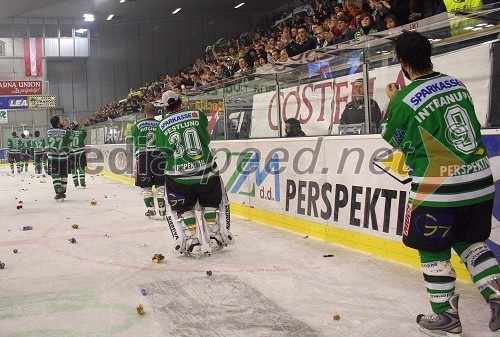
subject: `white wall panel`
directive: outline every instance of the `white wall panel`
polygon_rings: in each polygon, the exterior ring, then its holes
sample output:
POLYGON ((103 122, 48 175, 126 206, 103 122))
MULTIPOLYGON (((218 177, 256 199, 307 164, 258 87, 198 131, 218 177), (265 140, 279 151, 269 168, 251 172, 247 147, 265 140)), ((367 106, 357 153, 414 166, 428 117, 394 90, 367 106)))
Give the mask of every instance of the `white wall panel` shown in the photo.
POLYGON ((45 56, 51 56, 58 57, 59 55, 59 42, 58 38, 46 38, 44 39, 45 51, 45 56))
POLYGON ((75 57, 88 57, 89 55, 89 39, 87 38, 78 38, 74 40, 75 44, 75 57))
POLYGON ((74 39, 72 38, 61 38, 59 42, 60 42, 60 56, 63 57, 73 57, 74 55, 74 39))

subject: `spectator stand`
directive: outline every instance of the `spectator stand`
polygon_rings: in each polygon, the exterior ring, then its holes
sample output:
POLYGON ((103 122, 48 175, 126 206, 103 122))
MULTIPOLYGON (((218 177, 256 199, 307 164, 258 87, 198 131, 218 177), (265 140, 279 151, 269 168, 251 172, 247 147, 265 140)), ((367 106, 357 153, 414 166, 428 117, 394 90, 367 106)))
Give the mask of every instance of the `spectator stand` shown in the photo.
MULTIPOLYGON (((359 78, 365 78, 364 99, 375 99, 382 110, 383 117, 387 103, 384 90, 386 83, 396 81, 404 86, 405 82, 392 55, 392 39, 404 29, 417 30, 432 39, 437 64, 443 62, 445 68, 436 67, 441 71, 454 75, 457 71, 451 62, 439 61, 446 58, 446 53, 458 51, 468 46, 476 46, 481 42, 492 43, 498 33, 498 17, 500 8, 497 4, 467 13, 460 12, 456 14, 444 13, 386 31, 378 32, 336 45, 319 48, 290 58, 285 62, 275 61, 258 67, 244 76, 226 77, 221 80, 205 81, 202 85, 182 89, 189 106, 201 108, 211 120, 212 132, 224 126, 223 139, 234 139, 278 137, 283 135, 283 120, 294 117, 300 121, 307 136, 338 134, 338 124, 345 105, 352 99, 352 82, 359 78), (224 118, 223 124, 219 118, 224 118)), ((166 76, 157 88, 144 95, 150 101, 158 98, 162 91, 180 83, 176 76, 166 76)), ((482 116, 491 113, 489 104, 482 101, 489 99, 491 94, 484 95, 484 88, 480 88, 481 79, 471 76, 472 94, 478 84, 478 96, 486 96, 479 104, 482 116)), ((209 76, 217 61, 207 58, 206 62, 198 60, 189 71, 203 69, 209 76)), ((364 124, 370 126, 370 104, 364 104, 366 110, 364 124)), ((488 68, 480 71, 483 77, 482 82, 487 81, 492 75, 488 68)), ((476 67, 478 59, 474 58, 468 61, 466 56, 463 61, 476 67)), ((266 32, 275 39, 279 34, 271 29, 266 32)), ((223 135, 218 130, 212 137, 219 140, 223 135)), ((484 62, 492 61, 481 54, 484 62)), ((365 132, 376 132, 370 129, 365 127, 365 132)), ((455 75, 464 78, 462 74, 455 75)))

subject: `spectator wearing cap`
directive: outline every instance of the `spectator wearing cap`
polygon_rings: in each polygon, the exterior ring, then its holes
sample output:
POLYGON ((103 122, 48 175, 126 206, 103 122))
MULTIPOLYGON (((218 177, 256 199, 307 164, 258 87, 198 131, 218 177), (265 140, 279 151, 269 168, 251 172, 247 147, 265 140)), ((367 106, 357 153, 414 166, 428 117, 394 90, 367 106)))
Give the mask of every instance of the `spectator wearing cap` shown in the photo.
POLYGON ((316 48, 316 43, 315 39, 309 37, 307 33, 307 28, 304 26, 300 26, 298 30, 298 40, 297 42, 290 39, 290 37, 286 35, 283 37, 283 41, 286 45, 285 49, 289 57, 301 54, 309 50, 312 50, 316 48))
POLYGON ((350 21, 351 21, 349 17, 345 15, 338 17, 337 23, 338 27, 342 35, 339 36, 334 39, 333 43, 336 44, 351 40, 354 38, 355 33, 356 32, 349 28, 350 21))
POLYGON ((285 121, 285 137, 302 137, 307 135, 302 131, 300 122, 296 119, 294 118, 290 118, 285 121))

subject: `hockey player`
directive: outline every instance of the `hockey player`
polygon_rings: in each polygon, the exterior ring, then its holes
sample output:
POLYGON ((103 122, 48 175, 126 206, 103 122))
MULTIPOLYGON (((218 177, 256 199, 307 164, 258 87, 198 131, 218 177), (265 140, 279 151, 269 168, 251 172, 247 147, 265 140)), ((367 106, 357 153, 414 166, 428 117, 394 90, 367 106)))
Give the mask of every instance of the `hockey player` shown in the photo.
POLYGON ((31 146, 33 149, 33 159, 35 170, 35 174, 41 174, 42 172, 42 159, 44 155, 45 141, 44 137, 40 137, 40 131, 36 130, 38 131, 35 131, 35 137, 31 139, 31 146))
POLYGON ((154 185, 156 190, 159 215, 164 218, 166 212, 165 205, 165 181, 164 172, 165 158, 157 147, 156 142, 156 130, 160 121, 155 119, 155 106, 151 103, 147 103, 144 108, 145 118, 138 121, 133 125, 131 130, 135 149, 136 160, 135 181, 135 185, 142 188, 143 198, 147 208, 146 216, 152 219, 156 217, 155 202, 155 196, 152 189, 154 185))
POLYGON ((181 97, 173 91, 166 91, 162 96, 162 100, 169 113, 160 123, 156 136, 157 145, 167 157, 166 167, 167 219, 173 236, 176 241, 174 251, 183 254, 197 256, 201 255, 201 237, 199 233, 203 232, 205 237, 213 251, 219 250, 228 245, 233 243, 233 236, 229 231, 230 223, 229 204, 214 158, 209 147, 210 138, 207 129, 208 123, 207 118, 202 111, 194 109, 185 109, 182 105, 181 97), (194 210, 198 202, 202 209, 202 220, 204 224, 198 229, 194 210))
POLYGON ((14 163, 16 163, 18 175, 22 172, 21 153, 22 143, 20 138, 18 137, 16 131, 12 132, 12 137, 9 138, 7 143, 8 145, 8 159, 10 166, 11 170, 11 174, 14 174, 14 163))
POLYGON ((21 172, 23 167, 24 167, 24 171, 27 172, 29 162, 30 158, 30 143, 31 143, 30 139, 26 137, 26 136, 23 132, 21 135, 22 148, 21 146, 21 172))
POLYGON ((48 172, 52 177, 53 181, 53 185, 56 195, 54 199, 58 200, 66 198, 66 192, 68 172, 68 154, 72 139, 71 138, 71 132, 63 127, 58 116, 53 116, 50 121, 52 128, 47 131, 47 137, 48 145, 47 149, 48 167, 48 172))
POLYGON ((85 128, 82 124, 80 119, 77 121, 73 121, 70 125, 72 135, 72 139, 71 148, 69 154, 70 167, 73 181, 75 187, 81 186, 82 188, 86 188, 85 173, 85 168, 87 165, 86 155, 85 140, 87 136, 87 132, 85 128))
POLYGON ((459 294, 455 294, 456 273, 450 262, 452 247, 466 266, 474 283, 491 309, 489 328, 493 331, 500 329, 500 269, 495 257, 485 241, 490 235, 493 203, 495 190, 490 166, 470 94, 462 82, 455 78, 434 71, 431 61, 431 46, 429 40, 419 33, 404 31, 395 42, 395 52, 405 76, 413 82, 400 91, 396 83, 387 84, 386 91, 390 99, 388 119, 382 123, 382 137, 394 147, 399 148, 406 156, 406 163, 411 169, 413 178, 403 234, 403 244, 419 251, 424 278, 433 313, 429 315, 417 315, 419 330, 431 336, 452 336, 460 334, 462 330, 458 309, 459 294))

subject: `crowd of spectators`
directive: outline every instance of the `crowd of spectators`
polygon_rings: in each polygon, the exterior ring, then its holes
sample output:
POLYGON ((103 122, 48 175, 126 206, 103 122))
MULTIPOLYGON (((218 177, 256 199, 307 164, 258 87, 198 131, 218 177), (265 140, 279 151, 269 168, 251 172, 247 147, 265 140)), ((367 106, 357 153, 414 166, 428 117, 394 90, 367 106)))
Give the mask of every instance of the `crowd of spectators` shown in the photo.
POLYGON ((340 0, 340 3, 335 0, 303 0, 302 10, 284 13, 266 18, 250 32, 243 34, 236 39, 221 39, 214 45, 207 48, 205 57, 197 59, 192 65, 180 70, 177 74, 170 74, 158 77, 156 82, 147 84, 139 90, 137 95, 127 97, 124 102, 109 104, 100 108, 85 124, 89 125, 137 111, 138 105, 159 100, 163 91, 170 90, 185 94, 193 94, 201 91, 205 88, 216 88, 250 74, 257 68, 269 64, 288 62, 288 58, 313 49, 325 47, 391 28, 447 11, 443 0, 340 0))

